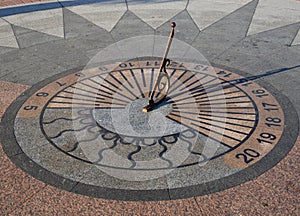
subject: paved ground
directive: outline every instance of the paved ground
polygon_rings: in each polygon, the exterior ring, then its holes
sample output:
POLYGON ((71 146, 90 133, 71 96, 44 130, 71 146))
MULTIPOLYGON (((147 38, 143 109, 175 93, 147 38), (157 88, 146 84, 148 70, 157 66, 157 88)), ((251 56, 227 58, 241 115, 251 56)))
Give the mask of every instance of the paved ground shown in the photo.
MULTIPOLYGON (((300 215, 299 155, 300 142, 298 125, 300 112, 299 88, 300 76, 300 2, 296 0, 264 0, 198 1, 194 0, 170 1, 134 1, 128 0, 98 1, 94 0, 88 1, 37 1, 31 4, 26 4, 34 1, 17 1, 5 0, 0 2, 0 60, 1 64, 0 75, 1 117, 16 98, 20 96, 27 99, 29 93, 21 94, 33 86, 42 86, 55 80, 53 76, 59 78, 61 73, 85 66, 95 54, 107 47, 130 37, 148 35, 160 35, 167 36, 170 30, 169 23, 174 20, 177 24, 175 38, 192 46, 202 54, 210 64, 259 79, 258 83, 268 90, 280 102, 285 118, 284 135, 277 145, 288 146, 279 148, 282 152, 273 151, 274 163, 260 163, 260 167, 266 167, 263 175, 259 170, 255 178, 231 188, 197 197, 190 191, 181 199, 157 201, 121 201, 76 194, 61 186, 64 182, 47 184, 42 169, 35 172, 29 162, 17 158, 24 153, 14 152, 11 143, 11 136, 18 136, 18 130, 2 124, 1 143, 5 147, 0 149, 0 166, 2 171, 0 187, 1 211, 2 215, 85 215, 89 214, 104 215, 300 215), (278 164, 273 164, 279 160, 278 164)), ((11 112, 19 110, 10 108, 4 119, 5 124, 14 117, 11 112)))

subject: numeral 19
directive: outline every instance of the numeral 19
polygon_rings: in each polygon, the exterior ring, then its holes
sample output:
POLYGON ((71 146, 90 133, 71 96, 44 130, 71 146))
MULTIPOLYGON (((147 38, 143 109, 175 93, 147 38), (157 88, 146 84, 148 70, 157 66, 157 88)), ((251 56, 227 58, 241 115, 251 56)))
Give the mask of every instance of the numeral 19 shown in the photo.
POLYGON ((257 140, 260 144, 261 143, 273 144, 273 142, 271 141, 276 140, 276 136, 272 134, 268 133, 261 133, 260 136, 262 138, 257 138, 257 140))

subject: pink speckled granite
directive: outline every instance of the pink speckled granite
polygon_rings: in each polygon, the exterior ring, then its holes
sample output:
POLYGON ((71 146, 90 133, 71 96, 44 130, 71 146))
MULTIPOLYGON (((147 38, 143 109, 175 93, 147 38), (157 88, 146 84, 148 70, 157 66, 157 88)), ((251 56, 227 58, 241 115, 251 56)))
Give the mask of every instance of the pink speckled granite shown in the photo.
MULTIPOLYGON (((298 141, 288 155, 276 166, 257 178, 253 180, 229 189, 209 195, 198 197, 178 200, 166 201, 136 202, 118 201, 99 199, 75 194, 52 187, 41 182, 33 178, 16 167, 7 157, 0 146, 0 168, 2 171, 0 178, 0 215, 123 215, 228 215, 300 215, 299 207, 300 203, 299 194, 299 176, 300 136, 298 141)), ((2 99, 2 108, 0 112, 0 116, 14 99, 29 87, 11 83, 1 82, 0 95, 2 99)))
POLYGON ((0 81, 0 119, 2 119, 2 115, 3 115, 5 111, 12 102, 23 92, 29 88, 29 87, 24 85, 7 82, 0 81))

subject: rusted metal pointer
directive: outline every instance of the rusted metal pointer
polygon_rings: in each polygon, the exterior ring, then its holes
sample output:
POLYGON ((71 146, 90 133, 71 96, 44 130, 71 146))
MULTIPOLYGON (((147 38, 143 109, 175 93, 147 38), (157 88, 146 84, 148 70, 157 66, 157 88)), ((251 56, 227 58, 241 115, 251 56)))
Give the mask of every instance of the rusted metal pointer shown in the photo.
POLYGON ((175 22, 172 22, 171 25, 172 28, 169 36, 168 41, 163 58, 161 62, 159 70, 159 74, 157 78, 152 92, 150 96, 150 99, 147 106, 144 107, 142 111, 144 112, 148 112, 152 110, 163 101, 166 97, 168 93, 170 85, 170 78, 166 70, 166 67, 170 65, 170 61, 167 57, 172 41, 174 34, 174 30, 176 26, 175 22), (156 96, 155 100, 154 96, 156 96))

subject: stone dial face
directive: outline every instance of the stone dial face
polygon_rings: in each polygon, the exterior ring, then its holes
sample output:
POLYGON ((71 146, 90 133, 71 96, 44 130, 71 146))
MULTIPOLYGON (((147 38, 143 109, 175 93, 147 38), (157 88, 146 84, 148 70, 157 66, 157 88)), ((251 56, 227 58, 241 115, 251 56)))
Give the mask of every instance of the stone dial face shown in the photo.
MULTIPOLYGON (((159 61, 145 60, 103 65, 90 69, 79 70, 65 74, 60 77, 34 87, 29 92, 25 98, 17 100, 19 111, 14 115, 13 129, 15 137, 15 144, 20 147, 26 156, 40 168, 69 181, 75 182, 77 186, 72 191, 93 196, 118 199, 135 199, 134 194, 152 200, 185 197, 210 193, 227 188, 253 178, 275 164, 264 164, 265 168, 254 173, 251 167, 260 166, 271 151, 278 147, 284 133, 285 119, 281 105, 271 93, 253 80, 242 76, 234 72, 210 66, 183 62, 173 62, 167 70, 170 76, 170 88, 167 98, 151 112, 143 113, 142 109, 147 103, 158 73, 159 61), (119 194, 114 196, 104 190, 119 194), (89 193, 90 189, 100 193, 89 193)), ((38 176, 41 180, 48 180, 38 176)))

